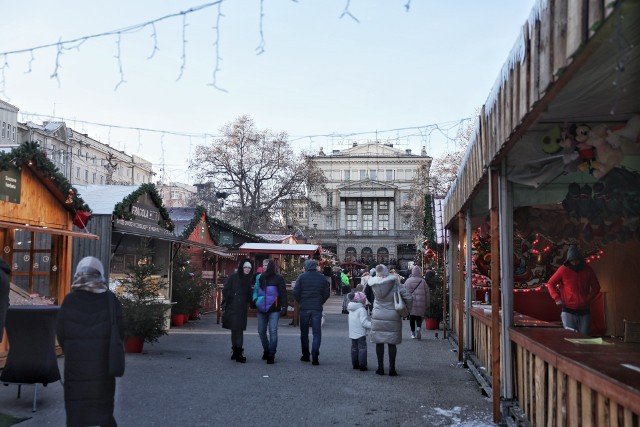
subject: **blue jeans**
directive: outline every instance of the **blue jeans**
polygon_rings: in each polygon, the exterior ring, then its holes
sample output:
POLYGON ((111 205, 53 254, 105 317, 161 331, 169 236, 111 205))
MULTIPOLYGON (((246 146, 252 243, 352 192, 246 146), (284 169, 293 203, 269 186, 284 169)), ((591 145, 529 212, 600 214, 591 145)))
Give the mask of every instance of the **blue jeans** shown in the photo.
POLYGON ((318 356, 321 343, 321 330, 322 310, 301 310, 299 315, 300 317, 301 345, 303 355, 309 355, 309 326, 311 325, 313 336, 312 348, 311 355, 318 356))
POLYGON ((348 302, 348 293, 343 293, 342 311, 347 311, 348 302))
POLYGON ((564 328, 576 331, 584 335, 589 336, 590 334, 590 322, 591 318, 589 314, 578 315, 563 311, 561 314, 561 319, 563 323, 564 328))
POLYGON ((278 322, 280 314, 277 310, 276 312, 264 313, 258 311, 258 333, 262 344, 263 350, 271 355, 275 355, 277 349, 278 339, 278 322), (269 329, 269 338, 267 338, 267 325, 269 329))
POLYGON ((363 336, 357 339, 351 339, 351 355, 352 365, 355 367, 367 367, 367 347, 366 336, 363 336))

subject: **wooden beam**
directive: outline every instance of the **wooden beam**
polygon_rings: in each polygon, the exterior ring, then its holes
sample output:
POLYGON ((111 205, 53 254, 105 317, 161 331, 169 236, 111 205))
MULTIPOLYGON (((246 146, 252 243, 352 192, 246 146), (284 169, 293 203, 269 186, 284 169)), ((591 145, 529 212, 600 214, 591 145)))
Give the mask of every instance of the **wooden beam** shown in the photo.
POLYGON ((491 255, 491 303, 492 307, 491 322, 491 357, 492 387, 493 419, 496 423, 500 421, 501 374, 500 363, 500 321, 499 317, 500 303, 500 243, 499 220, 499 208, 498 204, 499 196, 499 178, 498 171, 494 169, 490 169, 489 189, 490 201, 491 255))
POLYGON ((464 297, 465 293, 464 286, 465 282, 464 271, 464 266, 466 262, 465 250, 466 234, 466 223, 464 213, 460 212, 458 220, 458 234, 459 238, 458 265, 458 302, 458 361, 463 361, 464 345, 463 347, 464 329, 464 297))

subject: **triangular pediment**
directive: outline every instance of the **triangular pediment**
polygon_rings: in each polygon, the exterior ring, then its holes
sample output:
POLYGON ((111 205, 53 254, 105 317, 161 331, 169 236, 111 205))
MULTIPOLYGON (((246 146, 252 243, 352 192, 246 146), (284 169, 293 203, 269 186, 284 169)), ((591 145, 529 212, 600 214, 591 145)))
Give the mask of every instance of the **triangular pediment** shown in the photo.
POLYGON ((398 149, 384 143, 377 142, 360 144, 350 148, 342 150, 334 156, 365 157, 388 157, 407 156, 411 156, 411 154, 407 154, 405 150, 398 149))

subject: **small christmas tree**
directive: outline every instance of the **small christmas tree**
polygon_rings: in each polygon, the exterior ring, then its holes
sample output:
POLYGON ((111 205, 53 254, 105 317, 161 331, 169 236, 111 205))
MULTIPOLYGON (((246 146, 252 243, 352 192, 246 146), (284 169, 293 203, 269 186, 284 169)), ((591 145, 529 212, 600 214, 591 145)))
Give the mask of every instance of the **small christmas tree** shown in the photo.
POLYGON ((122 283, 121 291, 117 294, 122 305, 125 324, 125 336, 142 338, 146 342, 157 342, 159 337, 166 335, 164 318, 167 307, 166 303, 160 298, 163 290, 167 287, 167 282, 156 275, 163 269, 151 262, 153 253, 149 247, 147 239, 143 239, 136 255, 137 262, 127 266, 128 276, 122 283))

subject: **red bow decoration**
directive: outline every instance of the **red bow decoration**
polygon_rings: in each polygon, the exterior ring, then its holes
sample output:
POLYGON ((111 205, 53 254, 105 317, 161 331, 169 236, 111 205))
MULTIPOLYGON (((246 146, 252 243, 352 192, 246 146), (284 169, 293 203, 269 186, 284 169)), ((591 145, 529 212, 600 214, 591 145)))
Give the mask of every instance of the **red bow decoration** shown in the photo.
POLYGON ((87 223, 91 216, 91 213, 82 210, 78 210, 75 215, 73 220, 73 224, 82 229, 86 228, 87 223))

